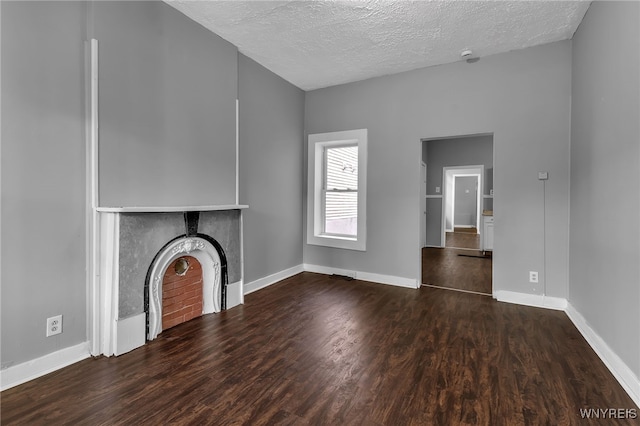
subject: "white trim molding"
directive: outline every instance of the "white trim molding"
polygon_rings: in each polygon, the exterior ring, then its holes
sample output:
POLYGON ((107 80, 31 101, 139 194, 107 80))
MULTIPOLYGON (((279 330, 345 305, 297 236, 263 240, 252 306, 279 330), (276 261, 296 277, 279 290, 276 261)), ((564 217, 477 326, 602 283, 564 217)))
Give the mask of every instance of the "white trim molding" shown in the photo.
POLYGON ((226 293, 227 301, 226 299, 227 305, 226 310, 228 310, 239 305, 244 304, 244 297, 243 290, 244 286, 242 280, 231 283, 227 283, 227 289, 226 293))
POLYGON ((230 204, 232 205, 212 205, 204 206, 206 205, 183 206, 142 206, 120 207, 97 207, 95 211, 102 213, 157 213, 180 212, 197 212, 212 211, 235 210, 240 210, 248 208, 248 205, 230 204))
POLYGON ((311 272, 329 275, 333 274, 347 276, 355 279, 382 284, 414 289, 419 288, 420 284, 416 279, 371 273, 309 264, 301 264, 253 281, 244 285, 245 295, 262 289, 302 272, 311 272))
POLYGON ((577 310, 569 303, 566 308, 565 312, 574 325, 582 335, 594 351, 628 394, 636 405, 640 406, 640 380, 626 364, 608 345, 577 310))
POLYGON ((142 313, 127 318, 114 320, 116 323, 115 330, 116 335, 115 340, 114 355, 118 356, 125 353, 142 346, 146 343, 145 339, 146 321, 146 313, 142 313))
POLYGON ((98 122, 98 43, 97 39, 91 39, 86 45, 86 106, 87 110, 86 117, 86 183, 86 242, 87 306, 87 333, 90 343, 90 351, 92 355, 99 355, 101 351, 101 326, 99 314, 101 310, 100 280, 98 267, 99 257, 99 218, 96 209, 99 204, 99 183, 98 176, 99 155, 98 143, 99 139, 98 122))
POLYGON ((528 306, 564 311, 567 306, 567 301, 563 298, 515 292, 502 290, 494 291, 493 297, 500 302, 503 302, 528 306))
POLYGON ((396 286, 400 287, 416 289, 420 287, 419 281, 415 279, 360 271, 348 270, 337 268, 308 264, 303 264, 304 271, 319 273, 329 275, 335 274, 347 276, 355 279, 377 283, 396 286))
MULTIPOLYGON (((476 223, 480 225, 484 206, 484 200, 482 196, 485 177, 485 166, 481 164, 479 165, 457 166, 445 166, 442 170, 443 175, 442 182, 442 195, 443 195, 441 223, 441 244, 444 248, 446 240, 446 232, 453 232, 455 225, 455 205, 454 201, 456 189, 455 185, 456 177, 478 177, 478 186, 476 208, 476 223), (450 210, 451 228, 447 230, 447 218, 448 212, 450 210)), ((479 234, 482 235, 482 230, 478 225, 479 234)))
POLYGON ((307 191, 307 215, 306 244, 315 245, 361 251, 366 251, 367 225, 367 185, 368 129, 363 129, 345 131, 313 134, 308 134, 307 191), (357 236, 335 235, 324 232, 323 187, 324 183, 325 149, 344 145, 354 145, 358 146, 357 209, 357 236))
POLYGON ((3 391, 63 368, 90 357, 89 342, 83 342, 83 343, 54 352, 43 356, 5 369, 0 371, 0 390, 3 391))
POLYGON ((98 353, 92 352, 94 356, 102 354, 109 356, 115 354, 117 343, 117 322, 119 291, 119 268, 118 270, 120 228, 119 224, 120 218, 119 214, 113 213, 103 213, 98 216, 100 232, 98 237, 99 263, 93 267, 98 271, 96 284, 98 287, 94 290, 98 298, 97 310, 92 312, 92 322, 100 325, 97 335, 92 336, 92 346, 98 349, 98 353))
POLYGON ((239 205, 239 99, 236 99, 235 102, 235 203, 239 205))
POLYGON ((304 271, 303 265, 300 264, 273 274, 267 276, 253 281, 244 285, 244 294, 246 295, 267 287, 280 281, 290 277, 298 274, 304 271))

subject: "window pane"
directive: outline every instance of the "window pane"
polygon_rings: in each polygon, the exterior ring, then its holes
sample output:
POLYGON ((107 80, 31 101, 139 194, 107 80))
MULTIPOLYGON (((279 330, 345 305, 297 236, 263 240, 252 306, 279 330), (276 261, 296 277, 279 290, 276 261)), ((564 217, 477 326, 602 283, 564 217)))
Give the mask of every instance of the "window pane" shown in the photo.
POLYGON ((358 146, 348 146, 348 147, 326 148, 326 174, 325 189, 332 190, 332 189, 347 190, 345 189, 358 190, 358 174, 357 170, 358 162, 358 146))
POLYGON ((357 202, 358 196, 357 192, 325 192, 325 233, 357 236, 357 202))

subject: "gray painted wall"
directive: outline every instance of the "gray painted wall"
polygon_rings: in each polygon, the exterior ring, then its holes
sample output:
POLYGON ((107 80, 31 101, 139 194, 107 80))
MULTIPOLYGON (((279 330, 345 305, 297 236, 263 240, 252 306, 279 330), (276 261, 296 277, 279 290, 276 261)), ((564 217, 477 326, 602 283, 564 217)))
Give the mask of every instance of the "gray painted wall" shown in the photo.
POLYGON ((1 277, 1 367, 5 368, 86 341, 85 216, 85 201, 84 96, 83 89, 85 22, 86 11, 84 2, 68 2, 60 4, 28 2, 15 3, 3 1, 1 17, 2 92, 1 225, 2 262, 1 277), (63 314, 63 334, 45 338, 46 317, 63 314))
POLYGON ((454 226, 477 226, 477 177, 455 177, 455 195, 454 226))
POLYGON ((237 51, 235 47, 163 2, 156 1, 106 2, 91 3, 89 33, 99 41, 100 179, 100 206, 161 206, 235 204, 235 154, 235 104, 237 96, 237 51))
POLYGON ((427 152, 424 158, 427 158, 427 194, 432 195, 436 195, 435 186, 443 187, 443 167, 474 165, 485 165, 485 175, 483 181, 483 194, 488 196, 493 188, 493 138, 490 134, 484 136, 471 136, 458 138, 444 139, 440 139, 425 141, 423 149, 427 152))
POLYGON ((495 201, 494 289, 536 294, 542 294, 542 287, 528 283, 528 270, 543 271, 544 257, 547 265, 547 295, 561 297, 567 296, 570 112, 571 90, 571 41, 565 41, 483 58, 475 64, 460 62, 308 92, 305 107, 306 132, 315 133, 364 128, 369 129, 368 244, 366 253, 304 244, 304 263, 420 279, 419 219, 421 140, 468 134, 494 134, 495 168, 494 179, 495 201), (537 171, 548 171, 550 178, 546 187, 546 256, 543 244, 543 188, 537 177, 537 171))
MULTIPOLYGON (((444 190, 443 173, 443 167, 474 165, 484 165, 483 194, 488 196, 493 188, 493 135, 480 135, 455 138, 429 140, 423 142, 422 151, 422 157, 427 165, 427 195, 442 195, 444 190), (442 191, 438 194, 435 190, 439 186, 442 191)), ((427 245, 436 246, 441 246, 442 203, 444 199, 434 198, 429 201, 431 207, 427 212, 427 245)), ((493 199, 483 198, 483 209, 493 209, 493 199)))
POLYGON ((255 280, 300 264, 302 260, 301 246, 303 237, 302 219, 303 147, 304 92, 240 53, 239 64, 240 155, 239 159, 240 177, 240 202, 249 205, 249 209, 243 211, 245 284, 255 280))
POLYGON ((569 301, 583 316, 590 325, 630 368, 640 378, 640 272, 638 264, 640 257, 640 229, 639 224, 640 200, 640 131, 638 118, 640 114, 640 57, 640 5, 636 2, 593 2, 574 37, 573 52, 573 88, 571 158, 570 284, 569 301))
POLYGON ((166 205, 235 203, 235 100, 237 92, 237 49, 162 2, 2 2, 2 141, 2 262, 1 349, 2 369, 87 341, 85 238, 85 69, 84 42, 90 37, 99 37, 100 49, 101 176, 103 205, 166 205), (45 338, 46 317, 63 314, 64 332, 56 337, 45 338))
POLYGON ((241 249, 240 244, 240 228, 241 214, 240 210, 228 210, 224 211, 216 211, 200 212, 199 232, 214 238, 224 250, 227 259, 228 277, 228 283, 231 284, 241 281, 242 275, 241 249))

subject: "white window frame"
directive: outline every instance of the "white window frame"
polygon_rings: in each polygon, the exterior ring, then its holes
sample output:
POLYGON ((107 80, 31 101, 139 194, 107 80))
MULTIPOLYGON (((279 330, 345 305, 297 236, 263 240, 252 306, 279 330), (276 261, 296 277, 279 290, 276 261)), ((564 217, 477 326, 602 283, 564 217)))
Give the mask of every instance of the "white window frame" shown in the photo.
POLYGON ((354 250, 366 251, 366 216, 367 194, 367 157, 368 135, 367 129, 358 129, 346 131, 312 134, 308 135, 308 175, 307 208, 307 244, 354 250), (357 236, 337 235, 324 233, 324 212, 323 205, 325 148, 330 147, 337 147, 347 145, 358 145, 358 179, 357 236))

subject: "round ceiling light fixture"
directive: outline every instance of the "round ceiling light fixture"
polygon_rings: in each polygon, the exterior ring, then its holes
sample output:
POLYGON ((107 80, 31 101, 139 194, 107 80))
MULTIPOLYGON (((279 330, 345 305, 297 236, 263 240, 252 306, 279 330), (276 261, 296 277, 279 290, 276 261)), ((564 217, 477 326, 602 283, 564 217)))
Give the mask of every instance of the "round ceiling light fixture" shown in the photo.
POLYGON ((472 50, 468 49, 464 50, 463 50, 460 55, 461 55, 461 58, 466 59, 470 58, 471 57, 473 53, 472 50))

